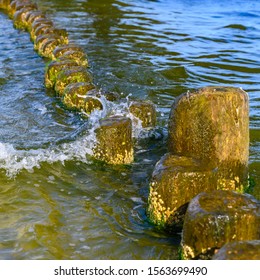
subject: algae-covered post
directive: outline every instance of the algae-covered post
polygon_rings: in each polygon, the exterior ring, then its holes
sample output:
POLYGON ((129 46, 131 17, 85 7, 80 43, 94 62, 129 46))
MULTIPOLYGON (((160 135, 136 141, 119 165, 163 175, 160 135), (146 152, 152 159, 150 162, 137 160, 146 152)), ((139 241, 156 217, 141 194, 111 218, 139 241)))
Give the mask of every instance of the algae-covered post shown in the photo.
POLYGON ((0 0, 0 9, 7 9, 10 4, 10 0, 0 0))
POLYGON ((61 45, 54 49, 54 50, 52 53, 52 57, 50 57, 54 60, 58 60, 60 61, 67 60, 72 60, 76 62, 79 66, 82 66, 89 67, 88 58, 86 54, 82 48, 80 46, 73 44, 69 43, 71 44, 65 44, 61 45))
POLYGON ((134 101, 130 103, 129 109, 130 113, 136 117, 136 118, 140 119, 142 123, 142 127, 154 127, 156 124, 156 111, 155 106, 152 102, 146 101, 134 101))
MULTIPOLYGON (((55 89, 57 95, 68 109, 84 112, 88 114, 95 110, 103 110, 102 96, 109 101, 114 101, 120 98, 118 94, 111 92, 106 92, 98 91, 93 83, 93 78, 91 74, 87 69, 89 65, 87 56, 83 48, 75 44, 69 42, 68 32, 64 29, 56 28, 53 22, 48 18, 46 14, 39 9, 37 5, 29 0, 15 0, 11 1, 5 0, 0 0, 0 8, 6 9, 10 17, 13 18, 14 26, 28 31, 34 44, 34 48, 40 56, 53 60, 47 64, 45 75, 45 87, 55 89)), ((94 150, 94 156, 98 159, 113 164, 130 164, 133 160, 132 123, 129 118, 115 116, 106 118, 100 122, 100 128, 96 130, 98 141, 94 150)), ((147 113, 148 126, 154 118, 154 114, 147 113)))
POLYGON ((30 5, 25 7, 20 10, 19 10, 14 13, 13 20, 15 28, 22 29, 26 29, 28 28, 28 24, 26 19, 28 14, 32 11, 37 9, 37 6, 35 5, 30 5))
POLYGON ((207 87, 187 94, 183 94, 176 99, 171 109, 169 121, 169 137, 168 141, 170 154, 163 157, 156 166, 153 175, 150 185, 147 213, 150 219, 154 224, 159 225, 171 230, 177 229, 182 225, 183 212, 188 202, 200 192, 209 190, 220 189, 242 191, 247 186, 248 172, 249 128, 248 95, 242 89, 227 87, 207 87))
POLYGON ((83 82, 91 82, 93 81, 93 77, 92 76, 87 70, 85 67, 77 66, 73 66, 75 67, 70 67, 69 69, 65 69, 61 72, 58 74, 57 79, 55 85, 55 90, 58 96, 62 97, 64 93, 65 87, 72 83, 83 82))
POLYGON ((226 244, 218 250, 218 252, 211 258, 214 260, 260 260, 260 240, 251 240, 247 241, 237 241, 231 242, 226 244))
POLYGON ((93 151, 94 157, 100 160, 110 164, 129 164, 133 162, 133 152, 132 129, 132 123, 130 119, 126 117, 120 116, 111 116, 113 117, 108 117, 100 121, 100 127, 96 130, 97 142, 96 146, 93 151))
POLYGON ((210 258, 213 254, 215 250, 220 248, 227 242, 243 240, 255 240, 260 239, 260 201, 256 200, 253 196, 246 194, 242 194, 231 191, 220 191, 204 192, 199 194, 190 202, 185 216, 182 239, 183 254, 186 259, 191 259, 201 257, 205 255, 210 258))
POLYGON ((53 52, 53 60, 56 60, 57 59, 66 53, 66 52, 73 51, 84 53, 84 50, 79 46, 75 44, 70 43, 70 44, 61 45, 61 46, 56 48, 53 52))
POLYGON ((15 1, 10 1, 10 5, 8 5, 7 10, 10 18, 13 18, 15 13, 16 12, 25 8, 29 8, 30 7, 34 9, 32 10, 36 10, 38 9, 37 4, 34 3, 28 0, 29 1, 17 1, 13 0, 15 1))
POLYGON ((85 99, 89 92, 96 88, 95 87, 93 83, 89 82, 80 82, 76 83, 72 83, 66 86, 62 99, 63 104, 69 109, 72 110, 84 110, 85 99))
POLYGON ((78 65, 75 61, 71 60, 65 60, 61 61, 53 61, 47 65, 45 73, 45 84, 46 88, 54 88, 55 84, 57 80, 58 75, 63 71, 72 67, 78 66, 78 65))
MULTIPOLYGON (((40 55, 44 56, 43 50, 43 46, 47 41, 51 39, 55 39, 60 43, 55 47, 59 46, 59 44, 66 44, 68 41, 67 35, 65 30, 63 35, 62 36, 60 30, 56 29, 53 30, 49 30, 50 33, 43 34, 36 37, 34 44, 34 48, 39 54, 40 55), (59 32, 60 32, 60 34, 56 34, 59 32), (57 31, 57 33, 54 32, 57 31)), ((54 47, 52 51, 55 49, 54 47)), ((48 55, 50 55, 49 53, 48 55)))
POLYGON ((53 22, 50 19, 46 18, 39 18, 34 21, 31 27, 30 34, 31 39, 33 42, 35 41, 37 36, 43 33, 46 33, 48 28, 50 28, 54 26, 53 22))
POLYGON ((206 87, 190 93, 182 95, 175 100, 171 110, 169 122, 169 151, 172 153, 196 158, 202 160, 209 166, 216 169, 219 174, 219 184, 223 184, 224 189, 226 184, 233 184, 236 190, 241 190, 246 183, 247 185, 248 174, 247 170, 249 149, 249 113, 248 96, 246 92, 239 88, 227 87, 206 87))
POLYGON ((156 165, 152 175, 152 179, 150 183, 150 189, 148 203, 147 213, 151 222, 155 224, 160 228, 163 228, 170 232, 181 231, 183 224, 184 217, 189 201, 200 192, 215 189, 216 177, 215 172, 202 165, 201 162, 190 157, 174 155, 169 153, 164 155, 156 165))
POLYGON ((68 109, 82 111, 88 114, 95 110, 101 110, 103 109, 103 105, 101 101, 98 97, 91 94, 92 91, 94 91, 95 87, 91 82, 80 82, 76 83, 72 83, 67 86, 64 90, 64 93, 62 97, 62 101, 63 103, 68 109))

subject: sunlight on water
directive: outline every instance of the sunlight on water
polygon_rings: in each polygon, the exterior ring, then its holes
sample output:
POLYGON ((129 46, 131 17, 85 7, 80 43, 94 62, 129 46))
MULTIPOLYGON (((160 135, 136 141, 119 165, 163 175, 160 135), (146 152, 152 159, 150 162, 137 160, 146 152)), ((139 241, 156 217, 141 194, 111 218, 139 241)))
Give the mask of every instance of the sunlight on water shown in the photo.
POLYGON ((0 259, 178 259, 178 247, 180 243, 180 235, 170 236, 155 229, 147 220, 146 211, 149 184, 155 164, 167 150, 167 128, 170 109, 175 98, 184 92, 208 85, 216 85, 242 87, 250 96, 250 176, 255 182, 254 195, 260 199, 260 163, 259 64, 260 4, 259 0, 203 1, 179 0, 152 1, 144 0, 119 1, 109 0, 76 0, 68 1, 54 0, 50 1, 36 0, 37 4, 59 27, 67 29, 71 41, 82 46, 88 56, 95 84, 105 91, 118 93, 122 98, 114 103, 101 98, 104 110, 94 112, 89 116, 66 110, 53 91, 44 88, 44 73, 46 62, 34 52, 28 33, 13 28, 13 24, 4 11, 0 11, 0 210, 0 259), (130 166, 112 166, 92 160, 92 148, 96 141, 95 131, 101 119, 113 115, 122 115, 133 119, 134 152, 135 160, 130 166), (129 112, 129 106, 133 100, 150 100, 156 105, 158 124, 154 129, 143 129, 140 121, 129 112))

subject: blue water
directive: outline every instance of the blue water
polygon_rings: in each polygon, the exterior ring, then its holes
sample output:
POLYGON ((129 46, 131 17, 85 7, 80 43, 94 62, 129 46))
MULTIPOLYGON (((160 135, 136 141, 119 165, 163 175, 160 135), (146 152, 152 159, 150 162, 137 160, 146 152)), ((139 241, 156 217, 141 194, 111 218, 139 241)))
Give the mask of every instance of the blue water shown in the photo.
POLYGON ((135 163, 126 167, 113 167, 93 162, 89 154, 93 138, 93 130, 82 130, 86 125, 92 128, 102 115, 94 115, 88 120, 81 115, 66 110, 53 92, 44 88, 44 70, 46 62, 35 53, 27 33, 13 28, 12 23, 4 11, 0 12, 0 224, 0 258, 5 259, 177 259, 180 235, 171 236, 157 231, 147 220, 145 210, 147 203, 148 187, 154 165, 166 151, 164 133, 167 129, 169 111, 175 97, 184 92, 208 85, 239 86, 249 93, 250 101, 250 175, 255 182, 254 195, 260 199, 260 88, 259 84, 260 70, 260 2, 256 0, 248 1, 195 1, 174 0, 156 1, 135 0, 122 1, 104 0, 44 1, 38 0, 39 7, 46 12, 53 21, 68 31, 70 40, 82 45, 88 55, 95 83, 100 87, 120 93, 122 97, 121 103, 115 107, 107 103, 108 111, 117 111, 126 114, 128 99, 149 99, 157 105, 158 128, 153 137, 137 135, 135 153, 135 163))

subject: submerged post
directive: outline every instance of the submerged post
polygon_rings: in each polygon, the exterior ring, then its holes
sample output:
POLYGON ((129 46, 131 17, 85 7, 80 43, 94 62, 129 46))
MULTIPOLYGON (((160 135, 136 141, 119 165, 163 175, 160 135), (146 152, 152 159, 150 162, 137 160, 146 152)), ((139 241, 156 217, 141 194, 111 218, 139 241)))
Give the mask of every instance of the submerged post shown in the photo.
POLYGON ((260 201, 256 200, 253 196, 246 194, 241 194, 231 191, 219 191, 205 192, 201 193, 191 200, 186 213, 182 236, 182 241, 183 255, 185 259, 190 259, 199 258, 200 255, 209 258, 211 258, 215 251, 219 249, 228 242, 245 240, 259 240, 260 236, 260 201))

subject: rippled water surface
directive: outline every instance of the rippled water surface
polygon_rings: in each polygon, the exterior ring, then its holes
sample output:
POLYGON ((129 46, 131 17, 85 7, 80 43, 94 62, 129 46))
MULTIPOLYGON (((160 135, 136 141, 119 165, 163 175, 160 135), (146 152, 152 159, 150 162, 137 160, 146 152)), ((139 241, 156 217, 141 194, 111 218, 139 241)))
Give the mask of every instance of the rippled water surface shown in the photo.
POLYGON ((61 27, 67 29, 71 40, 83 46, 89 57, 95 82, 100 87, 120 93, 123 99, 115 108, 108 101, 105 112, 95 114, 88 120, 80 115, 65 110, 52 91, 47 91, 43 85, 45 61, 35 53, 27 33, 14 29, 11 21, 4 12, 0 12, 0 224, 0 259, 177 259, 180 235, 170 236, 158 232, 148 222, 145 214, 149 181, 155 164, 165 151, 165 134, 169 111, 175 97, 188 90, 209 85, 220 85, 241 87, 250 94, 250 174, 255 182, 254 195, 260 199, 260 115, 259 107, 260 93, 259 77, 260 71, 260 2, 256 0, 203 1, 181 0, 147 1, 143 0, 123 1, 104 0, 44 1, 38 0, 38 5, 61 27), (158 115, 158 127, 148 135, 135 126, 136 137, 135 162, 129 166, 113 167, 93 161, 90 156, 94 136, 93 131, 99 118, 112 111, 128 114, 127 109, 128 98, 148 99, 156 103, 158 115))

